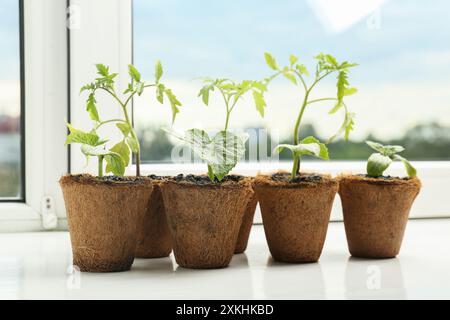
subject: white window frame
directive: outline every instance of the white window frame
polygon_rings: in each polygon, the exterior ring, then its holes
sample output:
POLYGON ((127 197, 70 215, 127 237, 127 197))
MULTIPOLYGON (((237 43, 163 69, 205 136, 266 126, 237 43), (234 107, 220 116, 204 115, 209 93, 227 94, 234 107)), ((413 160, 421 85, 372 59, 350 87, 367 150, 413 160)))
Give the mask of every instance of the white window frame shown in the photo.
POLYGON ((67 93, 68 89, 67 80, 67 68, 66 7, 64 1, 58 0, 35 1, 31 0, 23 0, 23 7, 24 15, 23 19, 24 51, 25 122, 25 202, 18 202, 0 203, 0 232, 36 231, 43 230, 50 226, 48 222, 60 220, 57 227, 65 229, 65 212, 60 189, 57 183, 59 177, 67 171, 67 149, 64 145, 66 130, 64 121, 67 117, 67 93), (52 199, 50 210, 43 209, 47 198, 52 199))

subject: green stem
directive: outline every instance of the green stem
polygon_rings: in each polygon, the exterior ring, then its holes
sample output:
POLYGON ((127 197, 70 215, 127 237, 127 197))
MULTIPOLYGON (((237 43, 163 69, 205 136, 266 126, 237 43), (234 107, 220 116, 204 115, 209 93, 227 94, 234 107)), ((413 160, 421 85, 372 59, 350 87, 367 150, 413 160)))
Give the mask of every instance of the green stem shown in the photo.
MULTIPOLYGON (((307 90, 304 98, 303 103, 294 128, 294 145, 298 145, 299 143, 299 132, 301 121, 303 117, 307 105, 309 94, 309 90, 307 90)), ((296 155, 298 156, 294 156, 294 162, 291 177, 293 180, 300 172, 300 156, 296 155)))
POLYGON ((98 129, 103 126, 110 123, 119 122, 125 123, 127 122, 121 119, 111 119, 113 120, 109 120, 98 123, 96 127, 94 128, 97 129, 98 129))
POLYGON ((104 157, 105 156, 102 155, 98 156, 98 175, 99 177, 103 177, 103 163, 104 157))

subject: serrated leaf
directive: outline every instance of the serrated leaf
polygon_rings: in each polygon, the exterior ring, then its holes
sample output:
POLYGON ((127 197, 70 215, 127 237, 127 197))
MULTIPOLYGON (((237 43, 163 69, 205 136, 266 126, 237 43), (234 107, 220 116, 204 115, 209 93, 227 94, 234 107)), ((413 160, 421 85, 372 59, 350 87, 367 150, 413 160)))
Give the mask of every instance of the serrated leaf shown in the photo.
POLYGON ((264 99, 264 95, 257 91, 253 91, 253 96, 256 108, 261 117, 264 117, 265 113, 265 109, 267 105, 264 99))
POLYGON ((288 71, 282 73, 284 77, 293 83, 293 84, 297 85, 297 80, 293 74, 288 71))
POLYGON ((345 88, 344 91, 344 96, 349 96, 357 93, 358 92, 357 88, 351 87, 353 88, 345 88))
POLYGON ((325 57, 326 61, 330 64, 335 67, 338 67, 338 63, 336 59, 331 55, 330 54, 326 54, 325 57))
POLYGON ((292 67, 297 63, 298 59, 298 57, 292 54, 291 54, 289 58, 290 64, 291 68, 292 67))
POLYGON ((129 74, 133 81, 138 83, 141 82, 141 75, 140 73, 133 65, 129 64, 128 67, 129 74))
POLYGON ((162 104, 164 103, 164 100, 165 86, 161 83, 156 86, 156 97, 158 102, 162 104))
POLYGON ((138 153, 140 151, 140 147, 139 142, 134 136, 130 136, 126 138, 126 141, 131 150, 134 154, 138 153))
POLYGON ((128 145, 125 141, 121 141, 115 145, 110 149, 111 152, 116 153, 120 155, 124 163, 125 167, 129 165, 130 161, 130 149, 128 145))
POLYGON ((120 155, 115 153, 110 153, 104 157, 105 160, 107 164, 106 167, 106 171, 107 173, 111 173, 117 176, 123 176, 125 172, 125 166, 124 161, 120 155))
POLYGON ((373 177, 378 177, 382 176, 385 170, 389 167, 392 162, 391 158, 388 157, 379 153, 373 153, 369 158, 367 164, 367 172, 368 176, 373 177))
POLYGON ((198 97, 201 97, 203 102, 207 107, 209 103, 210 91, 214 91, 214 86, 210 85, 205 85, 207 86, 202 87, 199 92, 198 97))
POLYGON ((303 74, 307 76, 309 76, 309 73, 305 65, 301 64, 300 64, 296 65, 296 67, 297 71, 301 74, 303 74))
POLYGON ((407 159, 399 155, 394 155, 394 160, 398 160, 402 162, 404 165, 407 172, 408 176, 412 178, 416 176, 417 175, 417 171, 407 159))
POLYGON ((366 141, 366 144, 376 151, 386 156, 390 157, 397 153, 399 153, 405 150, 404 147, 397 145, 387 145, 385 146, 379 143, 371 141, 366 141))
POLYGON ((156 83, 160 83, 159 82, 163 75, 163 68, 160 60, 157 60, 155 66, 155 79, 156 83))
POLYGON ((286 149, 290 150, 293 153, 294 157, 300 157, 304 155, 311 155, 324 160, 329 160, 329 154, 326 145, 322 143, 317 139, 311 136, 302 140, 300 144, 296 145, 283 144, 279 145, 275 148, 274 152, 279 153, 286 149))
POLYGON ((96 89, 96 88, 95 84, 91 83, 86 85, 85 85, 81 87, 80 92, 81 93, 85 91, 91 91, 96 89))
POLYGON ((264 53, 266 64, 273 70, 279 70, 279 68, 275 59, 270 53, 266 52, 265 51, 265 55, 264 53))
POLYGON ((75 129, 71 124, 67 124, 67 126, 70 132, 67 138, 65 143, 66 145, 71 144, 84 144, 92 146, 97 146, 100 144, 100 140, 99 136, 95 133, 90 132, 90 133, 82 131, 82 130, 75 129))
POLYGON ((109 67, 106 66, 102 64, 96 64, 96 66, 98 74, 104 77, 108 77, 109 75, 109 67))
POLYGON ((86 106, 86 110, 89 114, 90 118, 94 121, 99 122, 100 120, 98 112, 96 105, 96 101, 95 96, 93 93, 91 93, 88 98, 86 106))
POLYGON ((174 123, 176 118, 176 116, 180 111, 178 107, 182 106, 181 105, 181 103, 176 97, 171 90, 172 89, 166 89, 165 91, 166 95, 169 100, 171 106, 172 112, 172 123, 174 123))
POLYGON ((126 137, 130 134, 130 133, 132 129, 130 125, 127 123, 123 123, 121 122, 116 124, 117 128, 121 131, 125 138, 126 137))

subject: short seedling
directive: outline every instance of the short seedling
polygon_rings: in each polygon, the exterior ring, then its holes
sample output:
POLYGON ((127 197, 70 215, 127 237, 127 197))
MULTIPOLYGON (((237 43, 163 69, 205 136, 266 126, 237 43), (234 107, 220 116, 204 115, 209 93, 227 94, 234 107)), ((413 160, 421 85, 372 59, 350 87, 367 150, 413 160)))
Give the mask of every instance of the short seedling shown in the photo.
POLYGON ((66 144, 81 144, 81 151, 88 158, 93 156, 98 158, 98 176, 103 177, 103 171, 104 161, 106 161, 106 173, 111 173, 118 176, 124 176, 125 168, 129 165, 131 157, 130 151, 135 155, 136 163, 136 175, 140 177, 140 145, 130 117, 128 108, 132 100, 136 95, 141 96, 146 88, 152 87, 156 88, 156 96, 158 101, 162 104, 166 95, 171 105, 173 117, 171 121, 174 121, 177 113, 180 112, 178 108, 181 104, 170 89, 160 82, 163 73, 163 69, 161 64, 158 60, 155 67, 155 83, 150 84, 143 81, 140 73, 134 66, 130 65, 128 67, 130 79, 127 89, 123 92, 123 98, 120 97, 116 90, 115 83, 115 78, 119 75, 116 73, 110 73, 109 67, 102 64, 96 65, 97 71, 99 77, 93 82, 82 87, 80 92, 88 92, 88 97, 86 105, 86 109, 94 125, 93 129, 88 132, 76 129, 72 125, 68 124, 70 133, 67 138, 66 144), (107 92, 119 105, 123 113, 123 119, 117 119, 101 120, 97 107, 97 101, 96 96, 99 91, 107 92), (101 139, 97 133, 98 129, 107 124, 115 124, 123 136, 122 140, 109 149, 105 148, 108 140, 101 139))
POLYGON ((336 102, 334 106, 328 113, 333 114, 342 109, 346 112, 343 123, 338 132, 327 141, 328 144, 343 133, 346 141, 354 125, 354 114, 348 110, 347 106, 344 101, 344 97, 356 93, 357 89, 349 86, 348 77, 349 69, 358 65, 357 64, 346 62, 340 63, 332 56, 328 54, 320 54, 315 57, 316 65, 314 79, 309 86, 305 78, 310 76, 305 64, 298 63, 298 57, 291 55, 289 59, 289 65, 284 67, 279 67, 274 57, 270 53, 265 53, 265 59, 268 66, 277 73, 266 79, 268 83, 280 75, 283 76, 295 85, 301 87, 304 91, 304 95, 295 124, 293 136, 293 144, 283 144, 276 147, 274 152, 280 152, 285 149, 289 149, 292 153, 294 163, 292 168, 291 179, 295 179, 300 173, 300 162, 303 155, 311 155, 325 160, 329 159, 328 150, 325 143, 321 143, 317 138, 311 136, 300 140, 299 133, 301 124, 306 108, 313 104, 326 101, 331 101, 336 102), (311 93, 318 83, 333 73, 337 73, 337 96, 317 99, 310 99, 311 93))
POLYGON ((387 145, 385 146, 379 143, 370 141, 365 141, 369 146, 377 152, 372 154, 369 158, 367 164, 367 175, 371 177, 377 178, 383 176, 384 171, 390 166, 392 162, 396 160, 403 162, 407 173, 410 178, 414 177, 418 174, 416 170, 407 159, 397 154, 405 150, 404 147, 396 145, 387 145))
POLYGON ((226 108, 226 116, 224 129, 211 138, 205 130, 197 129, 192 129, 187 131, 183 137, 178 136, 178 138, 188 144, 191 148, 201 159, 207 163, 208 169, 208 175, 211 181, 221 181, 236 165, 245 153, 245 144, 248 137, 246 134, 236 134, 229 131, 230 118, 233 111, 240 100, 246 94, 251 92, 257 110, 261 116, 264 116, 264 112, 266 105, 264 98, 264 93, 267 89, 266 85, 262 82, 247 80, 237 83, 228 79, 210 79, 208 78, 203 80, 204 84, 198 95, 202 100, 205 105, 209 104, 210 93, 216 90, 220 93, 226 108))

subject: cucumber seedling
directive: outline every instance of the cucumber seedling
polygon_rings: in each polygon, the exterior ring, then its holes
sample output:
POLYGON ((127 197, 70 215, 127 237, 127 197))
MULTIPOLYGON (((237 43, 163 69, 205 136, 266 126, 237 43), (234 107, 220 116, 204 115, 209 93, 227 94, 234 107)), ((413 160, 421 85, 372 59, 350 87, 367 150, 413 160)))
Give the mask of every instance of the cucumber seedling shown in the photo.
POLYGON ((366 141, 367 145, 373 149, 378 152, 372 154, 369 158, 367 164, 367 175, 370 177, 377 178, 383 176, 384 171, 390 166, 393 161, 401 161, 404 165, 407 173, 410 178, 417 176, 417 171, 411 164, 407 159, 397 154, 402 152, 406 149, 404 147, 397 145, 387 145, 385 146, 379 143, 370 141, 366 141))
POLYGON ((93 122, 93 128, 88 133, 75 128, 70 124, 67 125, 70 132, 66 140, 66 144, 81 144, 81 151, 88 158, 93 156, 98 158, 98 176, 102 178, 103 174, 104 160, 106 163, 106 173, 111 173, 118 176, 123 176, 125 172, 125 168, 129 165, 131 158, 131 154, 135 154, 136 164, 136 176, 140 176, 140 144, 129 113, 129 108, 133 97, 142 95, 145 89, 152 87, 156 89, 156 98, 163 105, 165 96, 169 100, 172 110, 172 123, 173 123, 181 105, 171 89, 167 88, 164 84, 160 82, 163 74, 163 69, 160 61, 157 61, 155 68, 155 83, 147 83, 143 80, 139 71, 132 65, 128 65, 128 72, 130 77, 130 81, 127 88, 121 95, 116 91, 115 80, 118 75, 117 73, 110 73, 109 67, 102 64, 96 64, 98 77, 93 82, 86 85, 81 88, 80 93, 87 92, 88 96, 86 103, 86 110, 89 114, 90 118, 93 122), (97 107, 97 96, 98 92, 106 92, 120 107, 124 117, 120 119, 101 119, 97 107), (106 147, 108 140, 101 139, 97 133, 102 126, 114 124, 122 134, 122 140, 110 148, 106 147))
POLYGON ((222 98, 226 111, 226 116, 223 129, 213 136, 211 138, 206 131, 199 129, 193 129, 186 131, 184 136, 177 136, 177 138, 188 144, 191 148, 201 159, 207 163, 208 171, 208 175, 211 181, 220 181, 235 167, 238 162, 245 154, 245 144, 248 138, 248 134, 235 134, 229 130, 231 115, 238 103, 246 94, 251 93, 257 111, 263 118, 266 105, 264 98, 264 93, 267 89, 266 84, 263 82, 248 80, 238 82, 228 79, 216 79, 204 78, 203 85, 198 95, 207 107, 209 104, 210 94, 213 92, 218 92, 222 98))
POLYGON ((298 62, 298 57, 290 54, 289 65, 282 67, 278 65, 276 59, 269 53, 265 53, 265 59, 268 66, 275 72, 266 82, 270 82, 279 76, 283 76, 305 93, 301 102, 299 112, 295 123, 293 135, 293 144, 283 144, 279 145, 275 148, 275 152, 280 152, 286 149, 291 151, 293 159, 293 166, 291 174, 291 180, 295 179, 300 173, 300 164, 302 156, 307 155, 311 155, 326 160, 330 159, 326 145, 342 134, 347 141, 350 133, 353 129, 354 123, 354 113, 350 112, 344 101, 345 97, 356 93, 357 89, 349 86, 348 77, 349 69, 358 65, 354 63, 345 62, 339 63, 331 54, 320 54, 315 57, 316 63, 315 71, 312 82, 308 84, 307 79, 310 75, 305 65, 298 62), (346 112, 342 125, 336 134, 329 138, 326 143, 322 143, 316 138, 311 136, 301 139, 299 136, 300 128, 306 108, 314 104, 327 101, 334 101, 334 106, 329 112, 329 114, 334 114, 342 109, 346 112), (337 93, 335 97, 329 97, 314 99, 310 98, 314 88, 323 80, 333 74, 337 74, 337 93))

